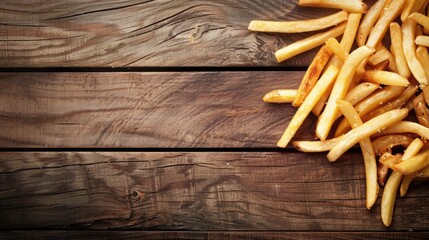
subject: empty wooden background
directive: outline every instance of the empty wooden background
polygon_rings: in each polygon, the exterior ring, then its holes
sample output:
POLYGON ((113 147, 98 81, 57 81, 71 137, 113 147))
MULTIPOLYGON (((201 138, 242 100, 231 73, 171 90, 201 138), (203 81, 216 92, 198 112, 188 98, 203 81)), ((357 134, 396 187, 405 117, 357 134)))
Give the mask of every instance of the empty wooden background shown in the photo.
MULTIPOLYGON (((229 0, 210 1, 170 0, 104 0, 25 1, 3 0, 0 4, 0 142, 0 239, 88 238, 103 239, 297 239, 424 239, 428 238, 429 207, 427 182, 414 182, 407 197, 397 199, 392 227, 385 229, 380 220, 380 198, 371 212, 365 209, 365 184, 362 160, 359 149, 353 149, 336 163, 327 163, 324 154, 304 154, 293 149, 279 150, 274 146, 296 109, 286 105, 266 104, 261 101, 262 96, 272 89, 297 87, 305 69, 314 54, 314 50, 280 64, 276 63, 273 54, 275 50, 310 34, 270 34, 249 32, 246 28, 251 19, 287 20, 312 18, 328 14, 334 11, 297 7, 297 1, 229 0)), ((315 118, 308 118, 296 139, 313 139, 315 118)))

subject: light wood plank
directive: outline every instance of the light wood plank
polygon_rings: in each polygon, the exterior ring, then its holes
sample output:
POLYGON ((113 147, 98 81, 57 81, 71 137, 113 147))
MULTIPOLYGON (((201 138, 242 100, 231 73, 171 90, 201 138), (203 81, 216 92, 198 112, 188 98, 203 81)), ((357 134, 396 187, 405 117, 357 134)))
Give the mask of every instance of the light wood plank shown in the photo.
MULTIPOLYGON (((12 0, 0 1, 0 66, 5 67, 102 67, 149 66, 153 67, 168 66, 279 66, 274 57, 274 52, 280 48, 314 33, 281 35, 277 34, 253 33, 247 30, 248 23, 253 19, 284 20, 311 19, 335 12, 332 10, 297 7, 297 0, 290 1, 276 0, 244 0, 240 1, 230 0, 209 1, 197 0, 179 0, 175 1, 165 0, 109 0, 105 1, 91 0, 80 1, 76 0, 56 1, 38 0, 27 2, 12 0)), ((280 66, 307 66, 316 51, 291 59, 280 66)))
MULTIPOLYGON (((185 148, 201 148, 274 147, 296 110, 289 104, 267 104, 262 101, 262 96, 270 90, 281 88, 297 88, 303 72, 265 72, 199 72, 87 73, 0 73, 0 127, 0 147, 105 147, 162 148, 180 147, 185 148)), ((314 134, 315 117, 310 117, 297 135, 297 139, 313 139, 314 134)))
MULTIPOLYGON (((126 228, 154 230, 225 230, 358 231, 386 231, 380 219, 380 198, 372 211, 366 210, 364 170, 361 153, 350 153, 334 164, 328 162, 323 154, 254 152, 62 152, 5 152, 1 154, 0 170, 0 229, 68 228, 91 229, 126 228)), ((429 202, 424 200, 428 198, 429 192, 426 182, 414 182, 406 198, 397 198, 391 231, 425 231, 429 225, 429 202)))

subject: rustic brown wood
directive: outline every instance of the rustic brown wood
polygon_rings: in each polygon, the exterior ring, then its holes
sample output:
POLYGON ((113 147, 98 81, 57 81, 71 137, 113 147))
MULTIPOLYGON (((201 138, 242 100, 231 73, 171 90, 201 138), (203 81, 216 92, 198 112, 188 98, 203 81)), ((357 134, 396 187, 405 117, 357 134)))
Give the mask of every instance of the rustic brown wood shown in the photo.
POLYGON ((429 232, 329 232, 256 232, 210 232, 168 231, 11 231, 0 233, 0 239, 4 240, 13 239, 30 239, 34 240, 43 239, 65 239, 69 240, 80 239, 124 239, 128 240, 137 239, 163 240, 170 239, 198 240, 202 239, 207 240, 213 240, 236 239, 234 240, 249 239, 272 240, 274 239, 283 240, 307 239, 308 240, 360 240, 364 239, 369 240, 375 240, 384 239, 395 240, 428 239, 429 232))
MULTIPOLYGON (((262 97, 266 92, 280 88, 297 88, 303 72, 165 72, 132 73, 0 73, 0 127, 0 147, 126 147, 149 148, 182 147, 186 148, 217 147, 274 147, 296 110, 289 104, 269 104, 262 102, 262 97)), ((310 117, 297 135, 297 139, 313 139, 314 133, 315 117, 310 117)))
POLYGON ((167 66, 308 66, 315 51, 294 58, 280 65, 275 61, 274 52, 283 46, 313 34, 309 33, 282 35, 278 34, 254 33, 247 30, 248 23, 253 19, 286 20, 309 19, 323 16, 335 12, 332 10, 297 7, 297 0, 290 1, 278 0, 244 0, 240 1, 230 0, 207 1, 185 0, 170 1, 166 0, 109 0, 105 1, 91 0, 82 2, 77 0, 59 1, 38 0, 25 2, 13 0, 2 0, 0 6, 0 67, 86 67, 167 66))
MULTIPOLYGON (((365 189, 364 170, 360 153, 350 153, 335 163, 328 163, 324 154, 253 152, 169 152, 5 152, 1 154, 0 170, 0 229, 66 228, 93 229, 125 228, 153 230, 248 230, 339 231, 386 231, 380 219, 380 199, 372 211, 365 210, 365 189)), ((428 230, 429 218, 427 214, 429 207, 427 182, 414 182, 407 197, 397 199, 391 231, 428 230)))

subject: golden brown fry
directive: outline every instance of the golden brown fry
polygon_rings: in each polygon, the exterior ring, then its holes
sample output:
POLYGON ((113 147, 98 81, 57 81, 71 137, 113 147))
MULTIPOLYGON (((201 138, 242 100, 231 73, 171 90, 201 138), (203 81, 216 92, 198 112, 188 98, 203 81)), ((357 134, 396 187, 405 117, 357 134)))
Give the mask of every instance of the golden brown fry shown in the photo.
POLYGON ((311 49, 323 44, 326 40, 332 37, 337 37, 344 33, 345 28, 347 23, 343 23, 325 32, 316 34, 310 37, 300 40, 289 45, 275 52, 275 56, 278 62, 282 62, 301 53, 305 52, 311 49))
POLYGON ((366 71, 364 75, 364 79, 369 80, 367 81, 379 84, 395 86, 401 86, 405 87, 409 85, 410 84, 408 80, 397 73, 385 71, 374 71, 368 70, 370 71, 366 71))
POLYGON ((341 141, 335 146, 331 149, 327 156, 329 161, 335 161, 345 152, 362 139, 370 136, 385 128, 389 127, 398 122, 404 118, 408 115, 408 109, 395 109, 382 114, 355 128, 346 133, 341 141))
POLYGON ((296 149, 302 152, 323 152, 331 150, 334 146, 338 144, 339 141, 341 141, 342 137, 337 137, 339 138, 335 138, 329 139, 325 141, 294 141, 293 144, 296 149))
POLYGON ((320 116, 320 120, 316 128, 316 135, 322 140, 326 140, 332 125, 334 122, 339 110, 336 105, 336 100, 344 98, 350 85, 351 80, 352 80, 356 70, 361 62, 376 50, 370 49, 366 46, 362 46, 352 52, 345 62, 341 69, 337 79, 332 90, 326 106, 324 111, 320 116))
POLYGON ((423 85, 428 85, 428 80, 427 80, 425 71, 423 67, 416 57, 416 46, 414 42, 415 37, 416 23, 412 20, 407 20, 402 24, 403 42, 403 47, 406 59, 411 72, 418 82, 423 85))
POLYGON ((364 3, 358 0, 349 0, 345 1, 331 0, 299 0, 298 4, 299 6, 310 7, 332 8, 337 9, 343 9, 347 11, 347 12, 356 13, 365 13, 367 10, 367 5, 364 3))
POLYGON ((429 110, 424 99, 424 95, 422 92, 420 95, 415 98, 413 102, 414 108, 418 122, 422 125, 426 127, 429 127, 429 110))
MULTIPOLYGON (((379 187, 377 183, 377 168, 374 150, 369 137, 367 137, 360 140, 359 142, 362 152, 364 160, 365 169, 366 177, 366 208, 371 209, 377 199, 379 187)), ((352 127, 355 128, 363 124, 362 120, 360 118, 350 102, 342 100, 337 100, 337 104, 339 108, 352 127)))
POLYGON ((391 135, 386 135, 373 140, 372 145, 374 149, 375 154, 379 155, 382 154, 387 153, 385 152, 391 153, 393 147, 400 146, 401 146, 405 148, 409 146, 413 140, 414 139, 410 137, 405 135, 397 134, 393 134, 391 135))
POLYGON ((290 33, 297 33, 315 31, 335 26, 347 20, 348 18, 348 14, 345 10, 323 17, 315 19, 306 20, 298 21, 272 21, 252 20, 248 26, 248 30, 260 32, 290 33))
POLYGON ((423 95, 426 102, 426 104, 428 104, 429 106, 429 86, 427 86, 422 88, 421 87, 423 95))
POLYGON ((383 164, 379 162, 377 166, 377 175, 378 183, 382 186, 384 186, 386 182, 388 174, 389 168, 383 164))
POLYGON ((428 166, 429 164, 429 149, 425 149, 425 150, 412 157, 405 161, 403 161, 393 166, 394 171, 398 172, 405 175, 411 175, 416 172, 428 166))
POLYGON ((412 20, 416 22, 422 26, 425 28, 423 29, 429 30, 429 17, 424 15, 420 13, 414 13, 410 15, 409 14, 408 19, 412 20))
POLYGON ((421 35, 422 36, 417 36, 415 39, 415 44, 421 46, 425 47, 429 47, 429 36, 425 36, 421 35))
POLYGON ((324 45, 320 49, 316 55, 312 62, 308 68, 304 76, 298 89, 297 95, 295 99, 292 103, 293 106, 298 107, 301 105, 305 98, 314 86, 319 78, 326 64, 329 60, 333 53, 324 45))
POLYGON ((320 80, 316 84, 305 99, 301 106, 299 108, 296 113, 293 117, 284 133, 279 141, 278 140, 277 146, 285 148, 289 142, 298 130, 314 106, 323 94, 337 77, 339 70, 333 65, 329 67, 329 68, 320 80))
POLYGON ((263 96, 263 100, 264 102, 275 103, 291 103, 295 98, 297 94, 297 90, 295 89, 277 89, 279 90, 274 90, 268 93, 263 96))
POLYGON ((369 35, 366 45, 369 47, 375 48, 381 41, 387 31, 388 28, 391 22, 399 15, 406 0, 392 0, 391 2, 382 16, 380 16, 380 17, 375 25, 372 29, 369 35))
POLYGON ((420 136, 425 139, 429 139, 429 128, 423 126, 417 123, 412 122, 408 121, 401 121, 381 131, 381 134, 385 135, 386 134, 408 133, 414 133, 420 136))
POLYGON ((411 12, 413 8, 413 7, 415 4, 416 0, 407 0, 403 8, 401 15, 401 20, 402 22, 405 21, 411 12))
POLYGON ((362 20, 357 32, 356 41, 358 46, 366 45, 365 44, 365 43, 370 32, 375 23, 383 10, 386 0, 380 0, 370 7, 362 20))
POLYGON ((390 38, 395 40, 391 42, 391 51, 394 56, 395 62, 396 62, 397 70, 398 73, 405 78, 409 78, 411 74, 404 52, 403 48, 402 33, 401 28, 399 24, 395 22, 390 24, 390 38))
POLYGON ((429 78, 429 56, 427 48, 422 46, 418 46, 416 52, 416 56, 419 61, 424 69, 425 69, 426 77, 428 80, 429 78))
POLYGON ((391 224, 392 220, 394 205, 398 187, 402 179, 403 175, 397 172, 392 172, 392 174, 390 175, 385 187, 384 187, 381 204, 381 215, 383 224, 388 227, 391 224))
POLYGON ((331 38, 327 40, 325 44, 332 53, 343 62, 345 61, 349 54, 349 53, 344 50, 338 41, 334 38, 331 38))

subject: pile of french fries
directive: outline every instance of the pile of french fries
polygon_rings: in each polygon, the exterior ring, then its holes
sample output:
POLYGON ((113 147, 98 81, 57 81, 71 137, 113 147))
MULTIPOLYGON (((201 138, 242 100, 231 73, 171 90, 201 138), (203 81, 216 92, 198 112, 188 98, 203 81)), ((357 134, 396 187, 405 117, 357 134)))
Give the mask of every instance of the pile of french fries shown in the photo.
POLYGON ((401 197, 405 195, 413 178, 429 178, 429 144, 426 143, 429 138, 429 56, 427 48, 429 44, 429 0, 375 0, 369 8, 367 3, 357 0, 338 1, 334 0, 299 0, 299 5, 305 7, 322 7, 338 9, 338 12, 321 18, 301 21, 251 21, 248 28, 250 31, 288 33, 319 31, 314 35, 296 42, 276 51, 275 56, 279 63, 316 47, 321 46, 307 70, 298 89, 279 89, 268 93, 263 97, 264 102, 289 103, 298 108, 277 145, 285 149, 311 111, 318 119, 315 132, 318 140, 312 141, 293 141, 295 148, 304 152, 328 152, 327 159, 332 162, 340 158, 344 153, 358 143, 363 155, 366 177, 366 206, 369 210, 377 200, 380 185, 384 186, 381 204, 381 218, 385 226, 391 225, 395 199, 399 188, 401 197), (409 121, 404 119, 415 114, 417 120, 409 121), (341 41, 336 40, 341 36, 341 41), (355 42, 357 47, 353 48, 355 42))

